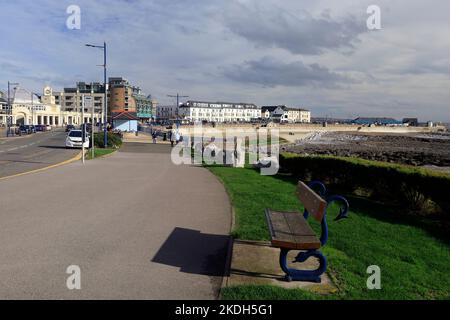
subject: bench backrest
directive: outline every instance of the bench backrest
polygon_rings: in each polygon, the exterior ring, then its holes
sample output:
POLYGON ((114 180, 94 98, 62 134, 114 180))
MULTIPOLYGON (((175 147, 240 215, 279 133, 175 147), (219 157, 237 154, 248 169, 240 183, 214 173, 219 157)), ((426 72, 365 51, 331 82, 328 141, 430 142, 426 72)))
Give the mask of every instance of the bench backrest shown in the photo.
POLYGON ((302 203, 307 211, 311 215, 318 221, 322 221, 325 211, 327 205, 326 201, 322 198, 304 183, 301 181, 299 181, 297 189, 297 194, 299 199, 302 203))

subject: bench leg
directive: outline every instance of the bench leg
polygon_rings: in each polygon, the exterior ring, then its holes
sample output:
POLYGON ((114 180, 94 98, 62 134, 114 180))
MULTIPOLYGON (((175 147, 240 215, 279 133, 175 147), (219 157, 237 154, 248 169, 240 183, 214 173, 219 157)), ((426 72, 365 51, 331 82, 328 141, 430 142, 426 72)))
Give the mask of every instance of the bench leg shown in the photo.
POLYGON ((307 281, 320 283, 321 281, 320 276, 326 271, 327 265, 327 261, 325 257, 320 251, 315 250, 311 250, 304 252, 300 252, 297 256, 293 262, 303 262, 311 257, 315 257, 319 259, 320 266, 315 270, 301 270, 289 268, 287 264, 287 256, 290 250, 288 249, 281 249, 280 256, 280 265, 282 269, 286 275, 285 277, 287 281, 307 281))

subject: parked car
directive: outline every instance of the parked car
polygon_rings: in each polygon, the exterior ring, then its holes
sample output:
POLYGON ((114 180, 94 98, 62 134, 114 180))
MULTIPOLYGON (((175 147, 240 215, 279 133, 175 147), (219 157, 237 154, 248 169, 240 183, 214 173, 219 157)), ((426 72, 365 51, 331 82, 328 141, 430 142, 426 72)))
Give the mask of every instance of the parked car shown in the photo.
POLYGON ((19 134, 28 134, 28 132, 25 126, 24 125, 20 125, 16 130, 16 133, 19 134))
POLYGON ((70 132, 71 130, 75 130, 76 129, 74 125, 67 125, 65 130, 66 132, 70 132))
MULTIPOLYGON (((82 130, 71 130, 67 135, 65 144, 66 148, 81 148, 83 147, 82 136, 82 130)), ((85 148, 89 148, 90 144, 90 142, 89 135, 86 135, 84 145, 85 148)))
POLYGON ((37 126, 36 124, 35 129, 37 132, 46 131, 46 126, 41 124, 38 125, 37 126))
POLYGON ((18 129, 18 134, 31 134, 36 132, 34 126, 28 125, 20 125, 18 129))
POLYGON ((50 125, 46 125, 46 131, 51 131, 52 130, 52 126, 50 125))

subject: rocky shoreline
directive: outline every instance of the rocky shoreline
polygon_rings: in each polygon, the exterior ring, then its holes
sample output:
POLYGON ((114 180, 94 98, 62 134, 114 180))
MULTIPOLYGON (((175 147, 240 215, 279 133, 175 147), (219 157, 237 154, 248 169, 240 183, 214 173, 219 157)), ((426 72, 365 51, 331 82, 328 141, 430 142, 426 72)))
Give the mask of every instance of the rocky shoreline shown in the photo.
POLYGON ((450 133, 432 134, 404 135, 372 134, 324 132, 325 133, 313 133, 291 145, 283 146, 284 151, 308 155, 328 155, 337 156, 356 157, 369 160, 374 160, 418 166, 423 166, 440 167, 444 169, 450 166, 450 133))

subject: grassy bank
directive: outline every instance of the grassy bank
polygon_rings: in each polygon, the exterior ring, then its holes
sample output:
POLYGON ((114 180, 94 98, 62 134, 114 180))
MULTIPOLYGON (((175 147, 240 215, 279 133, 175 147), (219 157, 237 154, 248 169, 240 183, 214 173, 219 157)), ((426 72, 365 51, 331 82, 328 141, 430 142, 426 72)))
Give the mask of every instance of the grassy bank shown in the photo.
MULTIPOLYGON (((94 158, 96 158, 104 156, 112 153, 118 150, 115 148, 94 148, 94 158)), ((92 151, 90 150, 89 149, 86 153, 86 159, 89 160, 93 159, 92 156, 92 151)))
MULTIPOLYGON (((225 289, 222 296, 226 299, 408 299, 449 299, 450 281, 450 245, 430 229, 426 229, 399 216, 390 208, 365 198, 347 195, 351 207, 350 218, 339 222, 332 221, 337 213, 336 208, 331 208, 329 215, 330 240, 323 250, 329 261, 329 273, 339 287, 339 293, 327 296, 322 296, 297 289, 284 289, 268 286, 245 286, 225 289), (381 268, 382 290, 367 290, 366 283, 367 277, 366 270, 369 265, 377 265, 381 268)), ((264 216, 264 209, 268 207, 277 210, 303 210, 295 195, 296 181, 289 176, 261 176, 257 170, 214 166, 208 168, 222 180, 230 195, 236 214, 236 227, 233 233, 236 238, 254 240, 268 240, 269 236, 264 216)), ((319 233, 320 226, 316 223, 311 222, 315 230, 319 233)))

